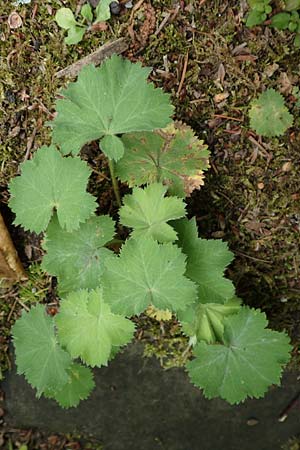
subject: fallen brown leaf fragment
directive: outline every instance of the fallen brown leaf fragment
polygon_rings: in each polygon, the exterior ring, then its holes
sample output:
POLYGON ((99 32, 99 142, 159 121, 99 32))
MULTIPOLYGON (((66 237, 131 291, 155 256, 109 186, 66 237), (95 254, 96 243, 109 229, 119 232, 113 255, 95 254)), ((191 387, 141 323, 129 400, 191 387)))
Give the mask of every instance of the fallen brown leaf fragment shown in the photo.
POLYGON ((9 233, 7 229, 1 214, 0 212, 0 283, 6 284, 10 284, 14 282, 24 280, 28 278, 20 261, 13 243, 9 233))
POLYGON ((22 19, 18 13, 14 11, 9 15, 8 20, 9 27, 12 29, 16 29, 21 27, 23 23, 22 20, 22 19))

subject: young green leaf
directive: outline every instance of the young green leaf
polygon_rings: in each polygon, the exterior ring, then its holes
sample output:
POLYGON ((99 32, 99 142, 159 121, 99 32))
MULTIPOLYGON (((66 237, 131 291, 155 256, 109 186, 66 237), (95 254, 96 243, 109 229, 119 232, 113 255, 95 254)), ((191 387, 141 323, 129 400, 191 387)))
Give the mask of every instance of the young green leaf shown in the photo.
POLYGON ((300 9, 300 0, 285 0, 285 10, 288 11, 295 11, 299 9, 300 9))
POLYGON ((247 17, 246 24, 249 27, 253 27, 259 25, 265 21, 267 17, 267 15, 263 12, 255 10, 251 10, 248 15, 247 17))
POLYGON ((75 27, 77 23, 74 16, 72 11, 68 8, 61 8, 56 12, 55 19, 55 20, 60 27, 64 29, 68 30, 75 27))
POLYGON ((184 309, 196 300, 196 285, 184 276, 186 265, 186 258, 178 248, 170 243, 161 245, 152 239, 129 239, 123 246, 119 257, 113 261, 107 260, 106 265, 107 269, 103 276, 104 299, 110 303, 113 311, 128 316, 142 313, 151 303, 160 310, 168 309, 175 312, 184 309))
POLYGON ((109 20, 111 16, 110 7, 110 3, 113 1, 111 0, 100 0, 96 8, 96 23, 99 22, 103 22, 109 20))
POLYGON ((123 156, 124 152, 124 146, 122 140, 118 137, 114 135, 107 135, 102 138, 101 143, 101 149, 105 155, 109 156, 109 158, 114 160, 117 161, 123 156))
POLYGON ((300 31, 299 29, 298 34, 296 34, 294 41, 294 45, 296 48, 300 48, 300 36, 299 31, 300 31))
POLYGON ((291 15, 288 13, 282 12, 275 15, 271 18, 271 26, 272 26, 277 29, 282 30, 287 29, 289 25, 290 19, 291 21, 291 15))
POLYGON ((226 243, 219 240, 207 239, 198 238, 197 227, 195 218, 189 220, 183 219, 174 223, 174 227, 178 234, 179 245, 187 256, 187 263, 186 276, 198 284, 199 303, 219 303, 223 304, 234 297, 234 287, 232 282, 224 277, 224 271, 233 259, 233 254, 229 251, 226 243))
POLYGON ((225 320, 224 345, 209 345, 204 342, 198 343, 194 350, 196 358, 186 364, 192 382, 197 386, 203 389, 205 396, 210 399, 219 396, 232 404, 244 401, 246 397, 257 398, 262 397, 270 385, 279 383, 283 366, 288 362, 291 349, 288 336, 283 333, 276 332, 265 328, 268 323, 264 313, 244 307, 238 314, 229 317, 225 320))
POLYGON ((123 201, 124 205, 120 209, 120 220, 123 225, 133 228, 132 237, 151 237, 160 242, 171 242, 175 240, 177 235, 175 231, 167 222, 185 216, 185 205, 182 199, 171 197, 164 198, 168 188, 158 183, 154 183, 143 189, 134 187, 132 195, 126 195, 123 201))
POLYGON ((67 45, 71 45, 79 43, 82 39, 86 31, 86 29, 82 27, 78 26, 76 26, 71 28, 70 28, 66 37, 65 38, 65 42, 67 45))
POLYGON ((281 94, 273 89, 267 89, 253 102, 250 111, 249 110, 250 124, 251 128, 255 130, 259 134, 263 136, 269 137, 282 135, 293 123, 293 116, 289 113, 287 108, 284 103, 284 99, 281 94))
MULTIPOLYGON (((149 130, 165 127, 169 123, 173 109, 169 101, 169 96, 146 81, 150 71, 148 68, 144 68, 138 63, 134 64, 115 55, 102 63, 99 69, 91 65, 84 67, 80 73, 77 82, 69 84, 68 88, 63 93, 65 98, 58 100, 56 105, 58 114, 52 123, 53 129, 53 142, 60 144, 63 153, 70 153, 77 154, 83 145, 93 140, 108 136, 114 136, 124 133, 149 130)), ((116 151, 116 141, 113 142, 112 150, 109 149, 109 142, 105 141, 104 150, 109 158, 113 159, 116 151)), ((117 159, 123 152, 123 143, 121 148, 118 140, 117 159)))
POLYGON ((76 407, 80 401, 88 398, 91 392, 95 385, 93 378, 93 373, 89 368, 76 363, 73 363, 68 370, 69 377, 68 381, 62 388, 55 391, 47 391, 44 393, 45 397, 55 399, 63 409, 64 408, 76 407))
POLYGON ((122 346, 128 343, 132 339, 134 330, 134 324, 129 320, 124 317, 112 313, 109 305, 104 302, 102 296, 102 291, 99 289, 93 291, 83 290, 70 293, 61 303, 60 311, 56 318, 56 322, 60 343, 66 347, 73 358, 79 357, 87 364, 93 367, 98 366, 107 365, 113 346, 122 346))
POLYGON ((197 341, 204 341, 209 344, 209 343, 222 342, 224 330, 224 321, 225 317, 237 313, 240 309, 240 300, 236 297, 227 301, 223 304, 215 303, 207 303, 203 304, 199 303, 195 303, 184 311, 179 313, 178 317, 181 323, 182 327, 184 333, 191 337, 195 337, 197 341))
POLYGON ((86 163, 77 158, 64 158, 53 146, 40 148, 36 153, 33 159, 22 164, 22 175, 13 179, 10 184, 9 189, 11 194, 10 207, 16 215, 15 224, 22 225, 25 229, 39 233, 47 228, 47 227, 55 209, 60 225, 68 231, 78 229, 80 223, 85 221, 95 211, 96 205, 94 197, 86 191, 90 171, 86 163))
POLYGON ((91 6, 89 3, 83 5, 80 12, 81 16, 89 22, 92 22, 93 20, 93 14, 91 6))
POLYGON ((81 225, 78 230, 72 232, 68 232, 60 228, 56 215, 54 216, 47 229, 43 247, 47 252, 42 261, 42 268, 51 275, 58 277, 60 295, 73 290, 88 288, 93 289, 99 286, 99 281, 104 269, 104 262, 106 258, 114 257, 113 253, 104 247, 108 242, 112 240, 115 232, 113 220, 108 216, 91 217, 88 221, 81 225))
POLYGON ((39 397, 45 390, 56 390, 65 385, 68 380, 68 375, 67 371, 71 364, 71 360, 70 355, 59 346, 56 338, 53 319, 45 313, 45 308, 41 305, 37 305, 28 312, 23 312, 21 318, 17 320, 12 329, 13 340, 15 349, 18 374, 24 374, 26 379, 36 389, 39 397))
POLYGON ((148 132, 130 134, 123 136, 122 140, 125 147, 125 153, 123 158, 117 163, 116 170, 117 176, 123 181, 127 181, 130 187, 154 182, 158 180, 168 186, 170 192, 174 195, 182 197, 188 196, 192 193, 194 189, 199 189, 203 182, 203 170, 206 170, 209 166, 208 160, 209 152, 203 142, 197 138, 191 128, 179 122, 171 123, 167 128, 152 133, 148 132))

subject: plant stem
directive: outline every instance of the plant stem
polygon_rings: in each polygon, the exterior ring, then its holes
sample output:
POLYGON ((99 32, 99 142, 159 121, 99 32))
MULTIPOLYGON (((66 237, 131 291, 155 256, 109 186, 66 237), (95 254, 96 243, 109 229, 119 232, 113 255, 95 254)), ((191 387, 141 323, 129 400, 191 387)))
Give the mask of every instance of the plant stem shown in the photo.
POLYGON ((118 183, 114 173, 114 164, 113 160, 108 159, 108 163, 111 177, 112 184, 114 192, 118 206, 121 207, 121 202, 119 190, 118 183))

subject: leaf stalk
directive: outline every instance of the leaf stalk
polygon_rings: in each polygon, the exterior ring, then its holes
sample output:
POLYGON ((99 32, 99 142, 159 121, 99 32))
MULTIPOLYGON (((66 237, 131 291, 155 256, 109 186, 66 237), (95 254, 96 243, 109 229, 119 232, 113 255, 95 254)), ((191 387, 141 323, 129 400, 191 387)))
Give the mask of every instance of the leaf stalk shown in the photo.
POLYGON ((120 208, 121 206, 121 202, 119 188, 117 180, 115 176, 114 169, 114 164, 113 160, 109 159, 108 158, 108 162, 111 179, 114 192, 117 203, 120 208))

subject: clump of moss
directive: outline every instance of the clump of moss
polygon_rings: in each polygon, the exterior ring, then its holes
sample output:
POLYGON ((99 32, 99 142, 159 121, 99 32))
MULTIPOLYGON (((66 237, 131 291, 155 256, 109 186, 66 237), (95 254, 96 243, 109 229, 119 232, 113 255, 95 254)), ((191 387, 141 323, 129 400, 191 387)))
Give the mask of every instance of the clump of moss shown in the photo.
POLYGON ((299 438, 294 437, 296 438, 289 439, 287 443, 282 446, 282 450, 300 450, 300 442, 299 438))
POLYGON ((145 314, 135 320, 137 324, 137 336, 140 341, 144 343, 144 357, 156 357, 159 361, 161 366, 166 369, 169 369, 173 367, 183 367, 191 354, 189 344, 189 339, 182 334, 180 324, 173 318, 167 321, 160 321, 152 318, 146 315, 145 314))
POLYGON ((41 268, 40 264, 36 263, 32 263, 27 270, 28 280, 20 286, 19 293, 19 297, 22 303, 30 305, 31 303, 42 302, 45 298, 49 291, 51 284, 51 279, 41 268))

